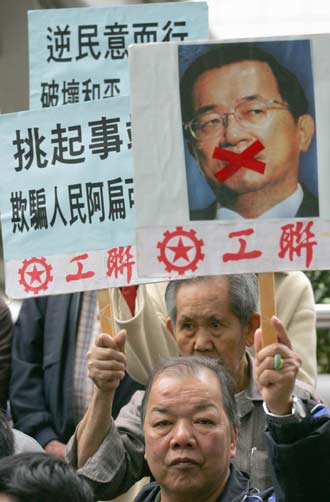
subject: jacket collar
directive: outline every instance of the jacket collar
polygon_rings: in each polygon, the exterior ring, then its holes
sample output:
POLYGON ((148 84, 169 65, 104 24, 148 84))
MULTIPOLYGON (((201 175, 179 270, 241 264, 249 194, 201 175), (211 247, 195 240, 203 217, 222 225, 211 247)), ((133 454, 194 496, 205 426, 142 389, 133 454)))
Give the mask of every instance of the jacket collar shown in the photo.
POLYGON ((225 487, 224 491, 217 502, 243 502, 250 493, 250 482, 248 476, 243 473, 239 471, 231 464, 230 472, 230 476, 225 487))
MULTIPOLYGON (((218 502, 242 502, 247 500, 247 496, 251 494, 249 478, 245 474, 240 472, 232 465, 230 467, 230 475, 225 487, 224 491, 218 500, 218 502)), ((145 486, 133 502, 158 502, 160 499, 160 488, 158 482, 152 482, 145 486)))

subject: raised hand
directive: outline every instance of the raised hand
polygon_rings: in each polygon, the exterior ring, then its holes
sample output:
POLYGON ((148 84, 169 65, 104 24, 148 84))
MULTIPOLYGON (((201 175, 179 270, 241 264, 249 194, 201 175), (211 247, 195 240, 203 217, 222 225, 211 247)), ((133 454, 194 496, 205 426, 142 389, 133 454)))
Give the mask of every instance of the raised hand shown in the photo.
POLYGON ((127 361, 125 353, 126 331, 122 330, 113 337, 105 333, 103 333, 97 336, 93 345, 87 354, 87 363, 90 377, 101 392, 113 392, 118 386, 125 373, 127 361))
POLYGON ((255 347, 256 351, 255 364, 255 379, 261 393, 262 397, 270 411, 275 414, 281 415, 290 413, 292 406, 292 395, 295 382, 298 371, 301 365, 301 359, 299 355, 292 350, 291 343, 285 330, 281 322, 277 317, 273 316, 271 320, 278 337, 278 342, 262 348, 262 332, 260 328, 256 330, 255 337, 255 347))

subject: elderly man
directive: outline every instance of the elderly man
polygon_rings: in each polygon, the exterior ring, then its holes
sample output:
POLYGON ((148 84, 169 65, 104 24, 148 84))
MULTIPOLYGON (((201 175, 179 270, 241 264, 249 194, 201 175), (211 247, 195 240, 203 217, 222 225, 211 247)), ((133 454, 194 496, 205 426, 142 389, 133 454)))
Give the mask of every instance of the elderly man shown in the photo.
POLYGON ((275 344, 260 351, 258 355, 257 380, 261 388, 269 427, 268 433, 276 483, 275 492, 271 487, 261 492, 252 487, 247 477, 235 469, 231 463, 236 451, 238 417, 236 413, 235 401, 229 378, 221 364, 213 359, 197 357, 170 358, 158 367, 151 376, 142 405, 142 414, 145 438, 145 457, 156 481, 146 485, 134 502, 210 502, 301 501, 328 499, 330 484, 326 475, 329 464, 326 448, 330 446, 330 417, 319 419, 315 417, 321 409, 312 411, 312 419, 303 405, 296 417, 292 395, 294 381, 298 367, 290 361, 284 345, 275 344), (322 456, 325 463, 319 469, 311 468, 308 463, 300 464, 299 457, 304 450, 307 455, 316 454, 321 441, 316 435, 322 435, 325 445, 322 456), (275 368, 274 360, 283 355, 283 368, 279 371, 275 368), (290 465, 295 455, 296 459, 295 466, 290 465), (319 487, 320 497, 316 496, 319 487))
MULTIPOLYGON (((175 340, 166 326, 168 314, 165 302, 165 294, 167 282, 142 285, 138 286, 134 317, 130 314, 117 289, 113 289, 113 309, 118 331, 124 328, 127 332, 126 352, 127 356, 127 371, 132 378, 145 386, 153 369, 159 362, 161 357, 171 357, 179 354, 175 340)), ((275 273, 275 297, 276 311, 283 324, 292 344, 292 348, 301 355, 302 362, 297 379, 312 392, 315 388, 317 373, 316 349, 315 308, 313 290, 310 282, 303 272, 295 271, 275 273)), ((253 354, 253 348, 248 350, 253 354)))
MULTIPOLYGON (((235 382, 235 392, 241 421, 236 459, 236 466, 250 474, 254 485, 261 489, 271 484, 270 470, 263 432, 265 420, 261 397, 256 388, 253 379, 252 360, 246 350, 246 346, 252 345, 255 331, 259 325, 259 316, 257 312, 257 282, 254 274, 198 278, 171 282, 166 291, 167 308, 172 320, 177 344, 181 355, 200 355, 222 360, 231 373, 235 382)), ((89 357, 89 370, 96 387, 91 404, 67 452, 68 458, 74 465, 83 466, 81 473, 94 481, 98 498, 118 496, 148 472, 143 461, 144 449, 144 438, 140 420, 143 391, 137 392, 126 407, 121 412, 115 423, 111 419, 111 403, 115 390, 123 376, 126 365, 126 357, 124 353, 125 333, 121 332, 113 338, 103 334, 98 337, 89 357)), ((287 335, 280 321, 273 319, 279 338, 287 335)), ((288 356, 300 367, 300 357, 289 348, 288 356)), ((300 397, 309 397, 302 389, 296 389, 300 397)))
POLYGON ((269 53, 250 43, 240 44, 228 44, 216 45, 198 58, 188 68, 181 79, 181 103, 184 128, 187 133, 190 149, 197 161, 208 183, 216 195, 217 202, 202 210, 191 211, 191 219, 273 218, 319 216, 318 199, 298 182, 301 153, 308 151, 314 132, 314 121, 308 109, 308 103, 303 88, 294 74, 282 65, 269 53), (264 170, 253 169, 245 165, 228 173, 226 151, 240 154, 248 148, 250 153, 264 170), (219 148, 225 152, 221 157, 215 151, 219 148))

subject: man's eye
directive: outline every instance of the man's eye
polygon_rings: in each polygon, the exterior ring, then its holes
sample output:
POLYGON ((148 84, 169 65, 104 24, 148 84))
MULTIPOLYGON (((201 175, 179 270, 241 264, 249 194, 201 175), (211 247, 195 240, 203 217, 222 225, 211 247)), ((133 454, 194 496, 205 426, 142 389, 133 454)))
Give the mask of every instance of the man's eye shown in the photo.
POLYGON ((198 418, 200 419, 196 419, 195 422, 196 423, 200 425, 213 425, 214 423, 211 419, 205 418, 198 418))
POLYGON ((210 326, 213 328, 218 328, 222 327, 222 326, 221 322, 217 320, 213 320, 212 322, 211 320, 210 326))
POLYGON ((156 422, 153 426, 153 427, 162 428, 167 427, 171 425, 171 422, 168 420, 163 420, 156 422))
POLYGON ((182 329, 185 330, 191 331, 193 328, 193 323, 191 322, 184 322, 181 326, 182 329))
POLYGON ((257 116, 264 115, 266 111, 264 108, 255 106, 253 107, 251 107, 244 112, 244 114, 247 118, 252 117, 250 118, 257 116))
POLYGON ((208 119, 202 120, 199 122, 199 126, 200 130, 204 130, 210 128, 216 127, 222 124, 221 118, 217 116, 213 117, 208 117, 208 119))
POLYGON ((256 106, 252 107, 248 110, 251 113, 260 113, 264 112, 264 109, 260 107, 256 106))

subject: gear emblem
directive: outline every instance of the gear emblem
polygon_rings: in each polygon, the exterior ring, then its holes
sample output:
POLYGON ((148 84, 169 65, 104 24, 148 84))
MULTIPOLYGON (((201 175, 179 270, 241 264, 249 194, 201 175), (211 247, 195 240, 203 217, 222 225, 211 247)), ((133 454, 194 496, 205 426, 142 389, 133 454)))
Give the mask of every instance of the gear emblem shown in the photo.
POLYGON ((180 275, 184 275, 188 271, 196 271, 198 262, 204 259, 204 255, 202 252, 203 240, 196 238, 196 230, 184 230, 182 226, 178 226, 174 232, 166 231, 163 234, 164 239, 157 244, 157 248, 159 249, 158 261, 164 263, 166 272, 176 272, 180 275))
POLYGON ((19 278, 20 276, 19 282, 24 288, 27 293, 31 292, 37 294, 41 291, 46 291, 48 288, 48 284, 53 280, 53 276, 51 274, 52 270, 52 266, 46 262, 46 258, 42 257, 40 258, 32 257, 34 258, 23 260, 22 267, 18 270, 19 278))

